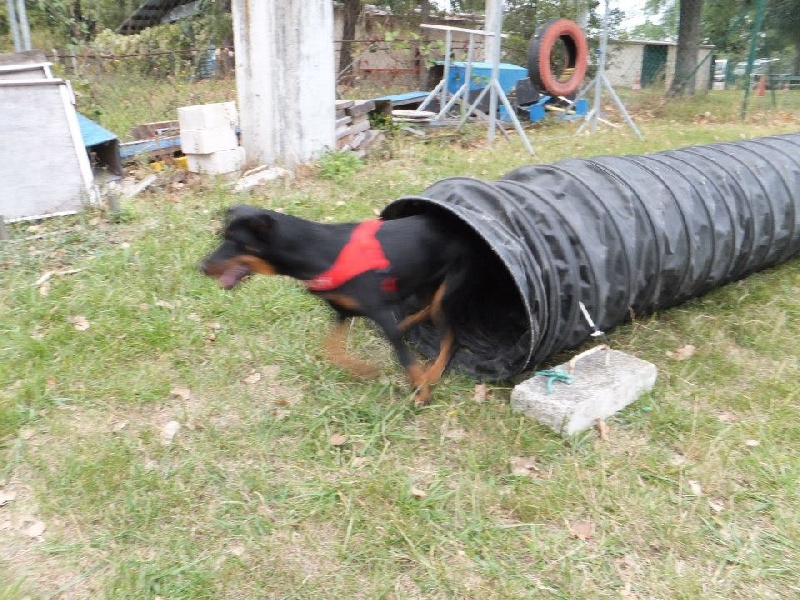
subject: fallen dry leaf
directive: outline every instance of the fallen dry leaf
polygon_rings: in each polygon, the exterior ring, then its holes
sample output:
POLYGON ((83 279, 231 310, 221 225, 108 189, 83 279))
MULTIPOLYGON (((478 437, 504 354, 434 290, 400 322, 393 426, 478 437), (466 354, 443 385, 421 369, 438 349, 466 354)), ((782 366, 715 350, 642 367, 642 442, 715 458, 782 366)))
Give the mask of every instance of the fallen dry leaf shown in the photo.
POLYGON ((609 437, 609 428, 605 421, 600 418, 595 418, 595 427, 598 432, 598 436, 601 441, 608 441, 609 437))
POLYGON ((34 538, 40 537, 46 529, 46 526, 44 522, 34 517, 24 517, 22 523, 19 529, 21 532, 29 537, 34 538))
POLYGON ((487 398, 488 390, 486 383, 480 383, 476 384, 473 398, 476 403, 481 403, 485 402, 487 398))
POLYGON ((113 424, 112 429, 113 432, 117 432, 121 431, 126 428, 129 423, 127 420, 123 420, 117 422, 113 424))
POLYGON ((260 381, 262 377, 261 373, 255 371, 250 374, 244 378, 244 382, 248 384, 254 384, 260 381))
POLYGON ((701 485, 696 481, 692 480, 688 480, 688 486, 692 493, 696 496, 703 496, 703 491, 701 485))
POLYGON ((39 293, 42 297, 46 297, 50 294, 51 284, 49 280, 48 280, 39 286, 39 293))
POLYGON ((688 344, 674 351, 669 351, 665 354, 674 360, 679 361, 685 360, 692 356, 695 352, 696 348, 694 345, 688 344))
POLYGON ((534 458, 528 457, 512 456, 510 459, 511 472, 513 475, 528 476, 534 476, 539 470, 534 458))
POLYGON ((158 300, 154 303, 156 307, 158 307, 168 309, 170 310, 173 309, 173 304, 163 300, 158 300))
POLYGON ((719 500, 709 500, 708 503, 709 507, 716 513, 720 513, 724 510, 725 506, 723 501, 719 500))
POLYGON ((330 445, 338 447, 343 445, 348 441, 348 436, 341 434, 334 434, 330 436, 329 441, 330 445))
POLYGON ((30 440, 35 434, 35 430, 27 428, 25 429, 21 429, 18 436, 24 440, 30 440))
POLYGON ((52 376, 48 376, 45 381, 45 386, 47 389, 51 389, 55 387, 57 383, 56 379, 52 376))
POLYGON ((589 540, 594 536, 595 530, 594 524, 588 519, 581 519, 583 520, 576 521, 569 524, 570 535, 573 537, 584 540, 589 540))
POLYGON ((10 502, 15 500, 17 495, 15 491, 8 491, 0 490, 0 508, 10 502))
POLYGON ((424 499, 427 497, 427 493, 425 491, 418 488, 414 486, 412 486, 410 490, 411 495, 415 498, 420 499, 424 499))
POLYGON ((164 445, 168 445, 172 443, 174 437, 177 433, 180 428, 180 423, 174 420, 172 420, 165 424, 162 428, 160 434, 161 443, 164 445))
POLYGON ((749 447, 756 447, 760 445, 760 441, 753 439, 749 439, 745 441, 745 445, 749 447))
POLYGON ((89 321, 83 316, 80 315, 76 316, 72 316, 67 319, 72 323, 77 331, 84 331, 89 329, 90 325, 89 321))

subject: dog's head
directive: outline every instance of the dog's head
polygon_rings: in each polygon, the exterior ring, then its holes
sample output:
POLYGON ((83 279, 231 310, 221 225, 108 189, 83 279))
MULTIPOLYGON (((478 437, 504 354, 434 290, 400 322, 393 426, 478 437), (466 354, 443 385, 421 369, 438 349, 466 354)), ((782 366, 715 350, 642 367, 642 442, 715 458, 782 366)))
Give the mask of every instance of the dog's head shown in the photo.
POLYGON ((205 275, 215 278, 224 289, 231 289, 254 272, 270 275, 277 273, 275 269, 264 256, 273 222, 273 215, 268 211, 248 206, 233 206, 227 210, 224 224, 221 233, 222 243, 201 262, 200 269, 205 275))

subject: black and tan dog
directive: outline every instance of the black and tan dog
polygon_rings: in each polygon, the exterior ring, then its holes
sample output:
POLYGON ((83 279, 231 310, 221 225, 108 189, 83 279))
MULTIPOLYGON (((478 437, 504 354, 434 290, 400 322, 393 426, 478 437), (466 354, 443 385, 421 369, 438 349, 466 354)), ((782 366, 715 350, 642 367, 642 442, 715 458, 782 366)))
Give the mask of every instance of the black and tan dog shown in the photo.
POLYGON ((437 383, 454 352, 456 341, 451 322, 454 299, 464 291, 468 282, 471 254, 469 245, 446 223, 434 217, 418 215, 386 221, 376 220, 347 224, 322 224, 251 206, 238 206, 229 208, 222 233, 223 241, 201 264, 202 272, 217 279, 222 288, 231 289, 252 273, 285 275, 299 280, 310 293, 323 299, 335 310, 337 320, 326 346, 327 352, 333 362, 361 376, 374 375, 374 367, 347 354, 345 350, 346 318, 362 315, 376 323, 390 341, 416 392, 415 403, 419 407, 431 401, 431 387, 437 383), (431 319, 440 335, 440 351, 433 363, 426 369, 417 361, 403 339, 405 330, 427 319, 431 319), (404 300, 417 296, 421 309, 401 320, 396 316, 404 300))

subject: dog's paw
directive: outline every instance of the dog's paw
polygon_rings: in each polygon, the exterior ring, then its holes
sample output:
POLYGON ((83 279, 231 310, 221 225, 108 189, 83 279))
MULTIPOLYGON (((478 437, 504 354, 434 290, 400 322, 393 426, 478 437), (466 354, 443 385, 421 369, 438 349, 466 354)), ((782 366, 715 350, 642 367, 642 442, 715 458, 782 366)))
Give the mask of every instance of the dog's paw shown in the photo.
POLYGON ((415 392, 414 397, 414 407, 418 409, 429 405, 432 399, 432 391, 430 386, 424 385, 415 392))

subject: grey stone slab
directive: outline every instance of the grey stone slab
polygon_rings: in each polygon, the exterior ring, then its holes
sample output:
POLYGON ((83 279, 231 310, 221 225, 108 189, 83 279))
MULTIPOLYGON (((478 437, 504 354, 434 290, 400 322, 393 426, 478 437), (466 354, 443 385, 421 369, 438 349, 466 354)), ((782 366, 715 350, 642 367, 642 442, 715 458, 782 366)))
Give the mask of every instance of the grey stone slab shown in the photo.
MULTIPOLYGON (((644 393, 652 389, 657 378, 657 369, 653 364, 628 354, 614 350, 601 350, 577 360, 571 384, 555 381, 548 394, 548 377, 535 376, 514 387, 511 394, 512 408, 548 426, 561 435, 569 436, 592 427, 598 418, 605 419, 637 400, 644 393)), ((554 367, 568 372, 568 362, 554 367)))

